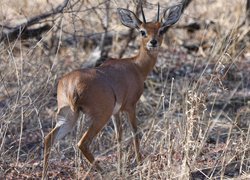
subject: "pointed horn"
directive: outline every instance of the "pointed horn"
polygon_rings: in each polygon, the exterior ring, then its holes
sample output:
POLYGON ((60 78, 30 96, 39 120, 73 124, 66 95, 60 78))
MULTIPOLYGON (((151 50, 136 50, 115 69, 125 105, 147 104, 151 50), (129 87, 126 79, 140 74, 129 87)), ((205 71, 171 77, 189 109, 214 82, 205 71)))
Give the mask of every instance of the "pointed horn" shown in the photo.
POLYGON ((141 2, 141 9, 143 20, 143 21, 146 25, 146 20, 143 9, 142 4, 141 2))
POLYGON ((157 18, 157 22, 159 22, 160 10, 160 5, 158 1, 158 5, 157 18))

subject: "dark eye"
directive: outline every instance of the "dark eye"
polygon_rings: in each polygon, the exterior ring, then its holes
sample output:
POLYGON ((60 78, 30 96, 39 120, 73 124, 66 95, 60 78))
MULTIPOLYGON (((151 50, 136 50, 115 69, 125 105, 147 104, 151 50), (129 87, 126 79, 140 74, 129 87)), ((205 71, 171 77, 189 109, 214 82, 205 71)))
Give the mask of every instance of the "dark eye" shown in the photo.
POLYGON ((146 31, 142 30, 140 31, 142 36, 145 37, 146 35, 146 31))
POLYGON ((159 35, 162 36, 165 32, 166 30, 163 28, 162 27, 159 31, 159 35))

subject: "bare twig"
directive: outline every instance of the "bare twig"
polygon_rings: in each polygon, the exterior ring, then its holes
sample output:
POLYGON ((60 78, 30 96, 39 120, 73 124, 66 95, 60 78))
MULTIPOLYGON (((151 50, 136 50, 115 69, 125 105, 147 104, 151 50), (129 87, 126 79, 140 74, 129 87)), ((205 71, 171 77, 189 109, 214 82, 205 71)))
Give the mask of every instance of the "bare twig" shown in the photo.
POLYGON ((249 27, 250 23, 250 0, 247 0, 246 9, 246 23, 249 27))

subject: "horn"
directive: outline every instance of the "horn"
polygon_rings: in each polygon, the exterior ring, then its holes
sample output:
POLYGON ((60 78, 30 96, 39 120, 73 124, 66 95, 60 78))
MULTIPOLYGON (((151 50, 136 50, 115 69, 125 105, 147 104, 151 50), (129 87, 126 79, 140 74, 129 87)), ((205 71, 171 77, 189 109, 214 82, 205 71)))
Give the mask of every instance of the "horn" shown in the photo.
POLYGON ((160 5, 158 1, 158 5, 157 18, 157 22, 159 22, 160 10, 160 5))
POLYGON ((142 1, 141 4, 141 9, 143 20, 143 21, 146 25, 146 20, 143 9, 142 5, 142 1))

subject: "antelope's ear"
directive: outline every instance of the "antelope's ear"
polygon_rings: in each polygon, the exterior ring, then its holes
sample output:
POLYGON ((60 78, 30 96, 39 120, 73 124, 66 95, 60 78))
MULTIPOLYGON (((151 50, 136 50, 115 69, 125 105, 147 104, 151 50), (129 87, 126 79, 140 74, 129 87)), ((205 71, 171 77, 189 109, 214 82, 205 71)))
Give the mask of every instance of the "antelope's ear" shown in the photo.
POLYGON ((179 4, 172 6, 166 9, 163 14, 162 21, 161 30, 162 28, 162 33, 164 33, 168 27, 176 23, 179 19, 182 13, 183 4, 179 4))
POLYGON ((122 24, 128 27, 133 28, 139 29, 139 28, 142 23, 136 16, 133 12, 127 9, 119 8, 117 10, 120 20, 122 24))

